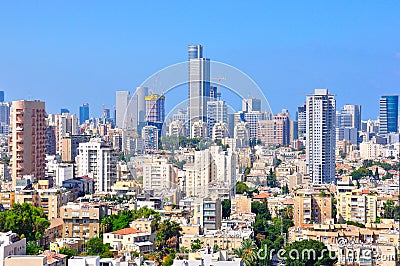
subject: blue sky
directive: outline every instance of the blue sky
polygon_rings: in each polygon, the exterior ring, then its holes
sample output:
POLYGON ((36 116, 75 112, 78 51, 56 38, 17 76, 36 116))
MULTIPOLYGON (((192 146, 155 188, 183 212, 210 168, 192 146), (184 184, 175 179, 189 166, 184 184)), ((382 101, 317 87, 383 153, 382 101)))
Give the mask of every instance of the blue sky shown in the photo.
POLYGON ((337 96, 337 104, 340 108, 345 103, 361 104, 363 108, 363 119, 374 118, 378 115, 378 101, 381 94, 400 94, 400 1, 257 1, 237 3, 229 1, 0 1, 0 90, 6 91, 6 100, 27 99, 45 100, 48 113, 57 113, 62 106, 76 113, 80 104, 88 102, 91 108, 91 115, 100 116, 103 103, 107 107, 114 107, 115 90, 132 90, 149 76, 161 68, 187 59, 187 44, 203 44, 205 56, 237 67, 253 78, 264 91, 274 113, 286 107, 294 116, 295 108, 305 100, 305 95, 317 87, 326 87, 337 96))

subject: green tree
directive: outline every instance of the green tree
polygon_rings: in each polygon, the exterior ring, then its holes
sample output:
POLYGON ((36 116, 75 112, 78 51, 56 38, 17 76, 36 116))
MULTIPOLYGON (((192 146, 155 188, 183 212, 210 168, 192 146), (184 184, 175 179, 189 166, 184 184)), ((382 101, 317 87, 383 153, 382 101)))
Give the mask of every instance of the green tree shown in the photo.
POLYGON ((191 249, 192 251, 196 251, 202 248, 202 246, 204 243, 199 239, 194 239, 196 240, 192 240, 191 245, 191 249))
POLYGON ((257 265, 257 251, 258 249, 256 244, 253 239, 249 238, 246 238, 242 243, 241 247, 237 249, 234 249, 233 251, 235 255, 242 259, 246 266, 250 266, 257 265))
POLYGON ((75 251, 75 250, 63 247, 62 247, 59 252, 61 254, 67 255, 67 257, 68 259, 72 257, 73 256, 77 255, 77 251, 75 251))
POLYGON ((289 189, 288 184, 284 184, 286 185, 282 186, 282 194, 288 194, 289 193, 289 189))
POLYGON ((236 193, 239 194, 244 194, 244 193, 249 191, 249 187, 243 182, 237 182, 236 185, 236 193))
POLYGON ((390 219, 394 219, 395 217, 395 205, 393 200, 387 200, 384 204, 384 209, 383 218, 390 219))
POLYGON ((333 265, 338 260, 330 259, 335 257, 327 248, 323 243, 315 240, 303 240, 294 242, 286 246, 285 251, 285 260, 287 266, 308 266, 333 265))
POLYGON ((225 218, 229 218, 231 213, 231 201, 227 199, 224 199, 222 202, 222 217, 225 218))
POLYGON ((157 234, 155 245, 159 251, 162 250, 169 244, 170 247, 174 247, 176 251, 177 250, 179 249, 179 238, 181 235, 182 228, 181 228, 179 223, 176 222, 169 219, 167 219, 160 223, 156 231, 156 236, 157 234))
POLYGON ((267 185, 270 187, 276 187, 276 175, 273 171, 271 167, 268 175, 267 178, 267 185))
POLYGON ((38 208, 29 203, 15 203, 10 210, 0 213, 0 231, 4 232, 11 231, 18 233, 20 236, 24 235, 28 241, 39 240, 43 235, 45 230, 49 227, 50 223, 47 219, 47 215, 44 213, 42 208, 38 208))
POLYGON ((103 242, 102 238, 95 237, 90 239, 86 242, 86 246, 87 250, 86 254, 91 256, 95 255, 99 255, 102 259, 103 258, 113 257, 113 253, 112 253, 110 245, 107 243, 108 244, 103 244, 103 242))
POLYGON ((29 255, 37 255, 41 252, 44 251, 44 248, 39 246, 37 243, 37 241, 31 240, 33 241, 28 241, 26 245, 26 254, 29 255))

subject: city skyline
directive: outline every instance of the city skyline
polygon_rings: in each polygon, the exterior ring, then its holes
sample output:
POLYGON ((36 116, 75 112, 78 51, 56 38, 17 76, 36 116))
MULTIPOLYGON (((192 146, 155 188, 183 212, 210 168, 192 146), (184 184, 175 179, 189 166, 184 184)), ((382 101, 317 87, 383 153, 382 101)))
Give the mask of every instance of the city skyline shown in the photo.
MULTIPOLYGON (((398 4, 389 5, 346 3, 346 12, 338 5, 314 3, 312 10, 293 4, 293 11, 279 4, 257 3, 251 6, 218 4, 212 12, 220 12, 212 20, 202 23, 193 23, 190 31, 176 19, 169 20, 162 24, 148 19, 141 29, 136 23, 151 11, 162 18, 165 11, 175 12, 184 17, 195 20, 201 12, 189 15, 175 10, 179 6, 181 11, 186 9, 180 4, 159 3, 160 9, 153 9, 147 4, 129 4, 125 7, 112 5, 114 13, 110 12, 107 4, 90 5, 80 3, 78 12, 75 5, 49 4, 47 9, 41 9, 29 3, 20 4, 8 3, 3 5, 4 15, 1 19, 7 27, 2 28, 3 35, 9 37, 0 45, 3 60, 0 66, 3 76, 0 80, 0 88, 6 91, 6 100, 37 99, 47 102, 47 113, 57 113, 60 108, 66 108, 75 114, 84 101, 90 104, 92 116, 101 117, 103 104, 113 110, 115 90, 132 90, 141 84, 151 74, 168 65, 187 60, 184 50, 191 42, 207 46, 204 57, 230 64, 241 69, 251 76, 260 86, 267 97, 275 114, 285 107, 293 116, 297 106, 304 102, 304 96, 315 88, 327 88, 336 95, 338 105, 355 104, 372 107, 363 110, 362 119, 375 119, 379 113, 378 101, 381 95, 396 94, 399 78, 399 51, 395 44, 399 42, 399 34, 395 33, 400 23, 396 12, 398 4), (245 21, 238 22, 234 19, 243 13, 255 12, 245 21), (129 10, 143 10, 135 14, 135 19, 131 18, 129 10), (340 14, 341 20, 329 19, 340 14), (100 98, 95 91, 103 92, 100 98), (90 16, 83 16, 91 9, 90 16), (102 17, 109 18, 106 24, 102 17), (28 41, 31 45, 20 45, 28 41)), ((201 9, 208 8, 206 3, 201 9)))

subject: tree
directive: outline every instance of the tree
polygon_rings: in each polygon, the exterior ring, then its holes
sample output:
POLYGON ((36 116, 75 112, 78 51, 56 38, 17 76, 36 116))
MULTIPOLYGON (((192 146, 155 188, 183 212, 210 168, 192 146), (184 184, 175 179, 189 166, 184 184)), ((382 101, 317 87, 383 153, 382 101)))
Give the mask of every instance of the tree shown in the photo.
MULTIPOLYGON (((156 231, 156 236, 157 234, 155 245, 159 251, 164 249, 167 245, 167 241, 174 237, 178 240, 181 235, 182 228, 181 228, 179 223, 172 221, 169 218, 158 225, 158 227, 156 231)), ((174 247, 176 251, 177 250, 179 249, 179 243, 177 240, 174 247)))
POLYGON ((237 182, 236 185, 236 193, 239 194, 245 194, 243 193, 248 192, 249 188, 244 182, 237 182))
POLYGON ((335 257, 333 253, 327 249, 327 247, 321 242, 314 240, 303 240, 294 242, 286 246, 284 255, 287 266, 312 266, 329 265, 333 265, 338 260, 334 259, 330 259, 335 257))
POLYGON ((42 208, 38 208, 29 203, 15 203, 10 210, 0 213, 0 231, 4 232, 11 231, 18 233, 20 236, 24 235, 28 241, 39 240, 43 235, 45 230, 49 227, 50 223, 47 219, 47 215, 44 213, 42 208))
POLYGON ((257 251, 258 249, 256 244, 253 239, 249 238, 246 238, 242 243, 241 247, 237 249, 234 249, 233 251, 235 255, 242 259, 246 266, 249 266, 256 265, 257 261, 257 251))
POLYGON ((75 251, 75 250, 64 247, 62 247, 59 252, 61 254, 67 255, 67 257, 68 259, 72 257, 73 256, 77 255, 77 251, 75 251))
POLYGON ((28 241, 26 245, 26 254, 29 255, 37 255, 42 251, 44 251, 44 248, 39 246, 38 247, 37 241, 31 240, 33 241, 28 241))
POLYGON ((276 187, 276 175, 273 171, 271 167, 270 170, 268 177, 267 175, 267 185, 270 187, 276 187))
POLYGON ((384 209, 383 218, 390 219, 394 219, 395 215, 395 208, 394 201, 392 200, 387 200, 384 204, 384 209))
POLYGON ((203 242, 199 239, 194 239, 196 240, 192 240, 191 245, 191 249, 192 251, 196 251, 202 248, 202 245, 205 243, 203 242))
POLYGON ((86 242, 86 246, 87 250, 86 254, 89 255, 98 255, 102 258, 104 258, 113 257, 113 253, 112 253, 110 245, 107 243, 108 244, 103 244, 103 242, 102 238, 95 237, 90 239, 86 242))
POLYGON ((284 194, 288 194, 289 192, 289 188, 287 183, 283 186, 282 187, 282 193, 284 194))
POLYGON ((229 218, 231 213, 231 201, 227 199, 224 199, 222 202, 222 217, 225 218, 229 218))

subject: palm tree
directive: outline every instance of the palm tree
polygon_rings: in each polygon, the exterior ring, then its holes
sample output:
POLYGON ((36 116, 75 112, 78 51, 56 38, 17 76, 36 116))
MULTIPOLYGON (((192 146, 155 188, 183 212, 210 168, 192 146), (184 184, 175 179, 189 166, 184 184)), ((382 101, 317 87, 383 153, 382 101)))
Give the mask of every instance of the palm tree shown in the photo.
POLYGON ((246 266, 251 266, 256 265, 257 259, 257 246, 253 239, 248 238, 243 241, 241 247, 233 250, 234 254, 242 259, 246 266))

